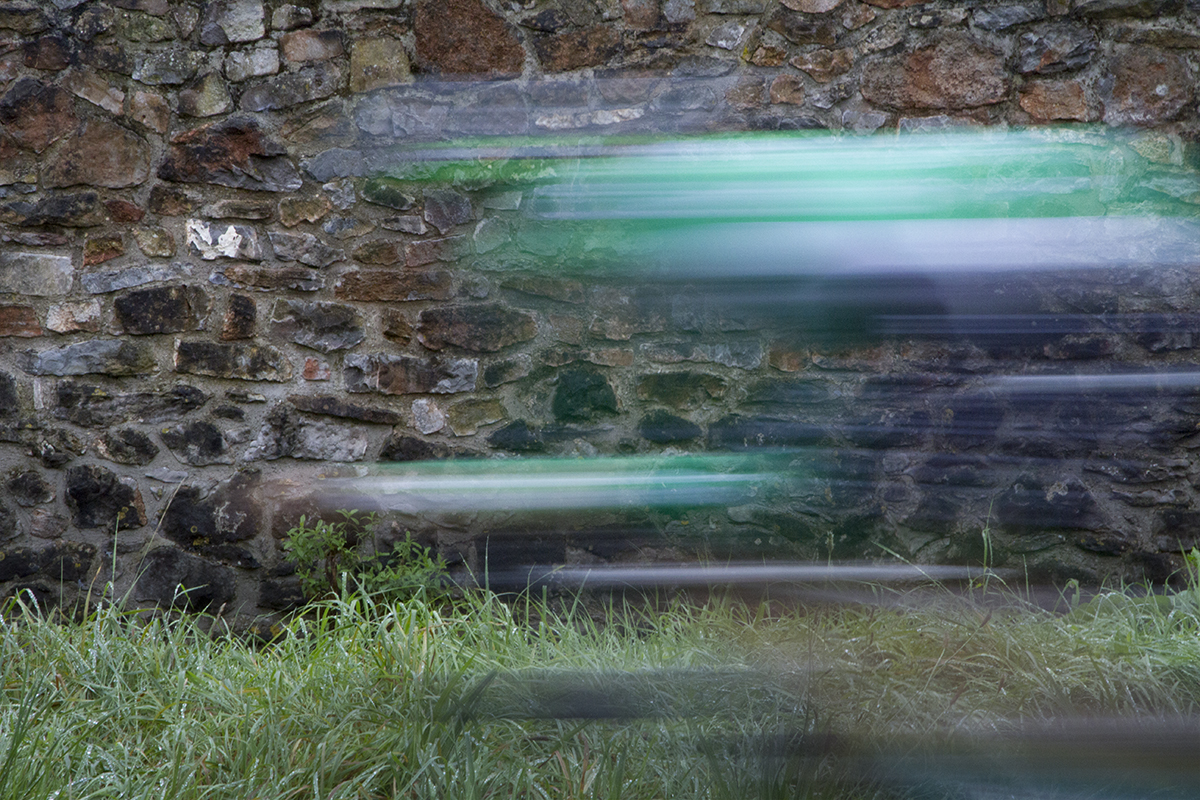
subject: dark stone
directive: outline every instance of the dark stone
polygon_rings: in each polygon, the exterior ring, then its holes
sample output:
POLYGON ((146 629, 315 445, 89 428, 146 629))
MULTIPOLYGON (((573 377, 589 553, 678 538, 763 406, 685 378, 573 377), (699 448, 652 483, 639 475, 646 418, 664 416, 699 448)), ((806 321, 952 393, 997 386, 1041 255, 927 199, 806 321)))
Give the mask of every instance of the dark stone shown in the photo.
POLYGON ((32 78, 20 78, 0 99, 0 125, 19 144, 40 153, 55 141, 74 132, 77 120, 72 109, 72 96, 66 91, 56 86, 44 84, 32 78))
POLYGON ((213 409, 212 413, 214 417, 239 421, 245 420, 245 411, 238 406, 228 405, 221 405, 213 409))
POLYGON ((435 307, 420 312, 416 328, 419 340, 430 349, 439 350, 448 345, 472 351, 494 352, 513 344, 533 339, 537 333, 536 319, 531 313, 512 310, 496 304, 471 306, 435 307))
POLYGON ((702 435, 701 427, 689 421, 663 410, 653 410, 642 417, 637 428, 639 435, 651 442, 660 443, 669 443, 686 441, 698 438, 702 435))
POLYGON ((140 465, 149 464, 158 454, 159 448, 145 433, 133 428, 121 428, 121 429, 106 431, 98 444, 98 449, 102 457, 121 464, 140 465))
POLYGON ((55 493, 53 487, 46 481, 42 474, 34 470, 25 470, 12 472, 4 485, 8 493, 21 507, 32 507, 54 501, 55 493))
MULTIPOLYGON (((232 264, 222 268, 215 276, 220 276, 233 285, 269 290, 285 289, 310 292, 322 289, 325 285, 325 279, 317 270, 301 267, 262 267, 246 264, 232 264)), ((216 277, 213 282, 219 282, 216 277)))
POLYGON ((194 212, 198 204, 198 200, 188 191, 181 188, 158 183, 152 188, 147 208, 154 213, 165 216, 184 216, 194 212))
POLYGON ((98 549, 94 545, 78 542, 62 542, 55 544, 45 551, 44 562, 40 570, 40 574, 53 581, 57 581, 59 586, 78 583, 88 578, 91 573, 91 568, 98 549))
POLYGON ((571 369, 560 373, 552 402, 552 412, 558 421, 578 421, 591 419, 599 414, 615 414, 618 409, 616 395, 604 376, 594 372, 576 369, 571 369))
POLYGON ((417 0, 413 24, 416 40, 416 60, 419 67, 427 71, 476 76, 516 76, 522 72, 525 54, 520 42, 506 21, 478 0, 417 0))
POLYGON ((470 359, 423 358, 385 354, 363 355, 348 355, 344 360, 344 377, 347 390, 351 392, 377 391, 386 394, 435 393, 442 394, 475 391, 478 372, 478 362, 470 359))
POLYGON ((114 473, 102 467, 87 465, 67 469, 65 484, 67 505, 72 510, 74 524, 80 528, 133 529, 145 525, 147 520, 142 497, 136 485, 124 482, 114 473))
POLYGON ((622 40, 618 30, 608 25, 595 25, 581 29, 564 31, 552 34, 534 35, 533 40, 534 50, 544 70, 548 72, 561 72, 602 65, 616 57, 622 51, 622 40))
POLYGON ((47 71, 61 71, 69 66, 72 58, 71 45, 69 40, 60 34, 49 34, 24 43, 24 63, 26 67, 47 71))
POLYGON ((638 382, 637 391, 639 398, 681 409, 707 406, 711 400, 723 397, 727 389, 726 381, 719 377, 699 372, 677 372, 644 375, 638 382))
POLYGON ((729 415, 709 425, 708 438, 709 447, 713 449, 736 450, 766 447, 811 447, 826 439, 830 433, 824 427, 809 423, 765 417, 745 417, 737 415, 729 415))
POLYGON ((240 294, 231 294, 220 333, 220 339, 224 341, 252 339, 255 333, 257 314, 257 307, 252 297, 240 294))
POLYGON ((1176 12, 1181 5, 1180 0, 1077 0, 1073 5, 1073 13, 1080 16, 1093 18, 1124 17, 1157 18, 1162 15, 1176 12))
POLYGON ((916 530, 947 535, 954 529, 954 524, 963 505, 963 499, 943 491, 925 491, 916 509, 906 519, 904 523, 916 530))
POLYGON ((413 326, 407 315, 395 309, 388 308, 384 310, 382 317, 382 334, 387 339, 401 345, 408 345, 413 339, 413 326))
POLYGON ((112 394, 106 389, 94 385, 65 381, 59 383, 56 389, 55 406, 51 412, 54 416, 84 427, 104 427, 133 420, 148 423, 176 420, 201 407, 207 402, 208 396, 197 388, 180 384, 168 390, 112 394))
POLYGON ((286 158, 286 148, 266 136, 255 120, 241 117, 232 118, 189 131, 174 137, 167 157, 158 171, 158 177, 164 180, 191 183, 209 183, 232 187, 277 192, 298 190, 303 183, 293 163, 286 158))
POLYGON ((0 418, 10 418, 17 415, 20 411, 21 407, 15 378, 8 373, 0 372, 0 418))
POLYGON ((379 461, 390 462, 400 462, 448 459, 454 457, 454 451, 446 445, 427 441, 405 434, 393 433, 385 442, 379 457, 379 461))
POLYGON ((985 7, 975 9, 972 14, 972 21, 974 25, 985 30, 992 31, 1004 30, 1011 27, 1043 18, 1046 14, 1041 4, 1032 5, 1008 5, 989 8, 985 7))
POLYGON ((283 611, 294 609, 304 604, 306 599, 299 578, 294 576, 264 580, 259 584, 259 605, 269 609, 283 611))
POLYGON ((95 42, 86 42, 79 45, 77 49, 77 56, 80 63, 100 70, 131 77, 135 71, 136 67, 133 57, 126 48, 111 44, 103 44, 95 42))
POLYGON ((292 373, 291 364, 281 352, 272 347, 235 343, 228 344, 199 341, 178 341, 175 350, 175 368, 177 372, 239 380, 284 382, 290 380, 292 373))
POLYGON ((337 299, 370 302, 388 302, 422 300, 444 300, 450 298, 452 285, 450 273, 438 270, 407 270, 374 269, 370 270, 353 270, 343 275, 334 291, 337 299))
POLYGON ((218 611, 235 598, 236 574, 232 569, 184 552, 174 547, 159 547, 149 552, 139 566, 135 594, 139 601, 155 603, 163 607, 172 607, 191 612, 218 611))
POLYGON ((212 464, 233 464, 233 455, 229 451, 224 435, 220 428, 208 421, 195 421, 162 430, 160 434, 164 442, 181 461, 193 466, 202 466, 212 464))
POLYGON ((299 410, 311 413, 359 420, 371 423, 393 425, 399 424, 403 419, 399 413, 386 409, 370 407, 348 402, 334 396, 316 396, 290 395, 287 400, 299 410))
POLYGON ((305 303, 301 301, 279 300, 275 305, 273 319, 276 331, 293 342, 325 353, 354 347, 364 340, 365 334, 361 317, 354 308, 334 303, 324 302, 305 303))
POLYGON ((44 548, 37 550, 26 547, 20 547, 0 551, 0 582, 27 577, 38 572, 49 560, 54 551, 53 547, 44 548))
POLYGON ((84 184, 109 188, 121 188, 143 184, 150 174, 151 146, 145 139, 114 123, 101 119, 89 119, 43 162, 42 181, 45 187, 65 187, 84 184))
POLYGON ((1136 541, 1129 535, 1113 531, 1085 531, 1075 537, 1075 544, 1080 548, 1087 551, 1103 555, 1120 555, 1126 552, 1136 545, 1136 541))
POLYGON ((345 84, 345 75, 335 63, 322 62, 295 71, 283 74, 253 85, 243 91, 239 104, 242 111, 259 112, 287 108, 334 95, 345 84))
POLYGON ((46 468, 55 469, 59 468, 70 462, 75 457, 82 454, 86 448, 82 441, 69 432, 62 429, 48 428, 37 431, 34 435, 25 437, 26 443, 30 445, 30 455, 36 455, 46 468))
POLYGON ((409 193, 412 185, 391 178, 383 177, 369 178, 364 184, 361 190, 361 197, 368 202, 399 210, 407 210, 412 208, 416 201, 415 195, 409 193))
POLYGON ((525 420, 516 420, 492 433, 488 438, 489 444, 494 447, 512 452, 525 453, 541 452, 544 448, 544 442, 540 433, 537 429, 531 428, 525 420))
POLYGON ((987 444, 991 442, 1004 419, 1005 413, 1004 405, 997 400, 985 397, 969 397, 956 400, 948 405, 943 417, 949 421, 944 431, 944 436, 958 447, 969 447, 987 444))
POLYGON ((35 5, 29 5, 22 3, 4 3, 0 8, 0 29, 9 30, 22 35, 29 35, 38 33, 50 27, 51 21, 47 15, 46 10, 40 9, 35 5))
POLYGON ((1084 486, 1071 479, 1048 485, 1029 475, 1020 478, 997 499, 993 507, 996 520, 1007 531, 1017 534, 1027 534, 1044 530, 1088 527, 1094 503, 1092 496, 1084 486))
POLYGON ((206 495, 198 487, 187 485, 179 487, 163 515, 162 530, 166 537, 186 549, 211 555, 213 548, 246 541, 257 535, 262 525, 261 504, 258 499, 260 480, 258 473, 241 471, 206 495))
POLYGON ((1018 43, 1018 71, 1022 73, 1053 74, 1078 69, 1089 63, 1098 46, 1097 36, 1087 27, 1075 24, 1056 24, 1042 26, 1021 36, 1018 43))
POLYGON ((913 471, 913 476, 918 483, 929 485, 945 485, 957 487, 976 487, 989 485, 993 482, 989 476, 988 459, 984 456, 939 453, 933 455, 921 466, 913 471))
POLYGON ((1174 553, 1187 552, 1200 545, 1200 512, 1186 509, 1170 508, 1156 514, 1152 530, 1160 544, 1159 549, 1174 553))
POLYGON ((145 374, 155 371, 156 367, 152 353, 144 347, 120 340, 101 340, 97 339, 39 352, 27 351, 20 353, 18 359, 23 369, 30 374, 64 376, 91 374, 102 374, 118 377, 145 374))
POLYGON ((484 383, 489 389, 518 380, 530 374, 533 367, 532 358, 525 353, 518 356, 488 365, 483 372, 484 383))
POLYGON ((127 293, 114 300, 115 318, 125 333, 137 335, 178 332, 196 329, 200 320, 207 312, 208 298, 201 290, 184 286, 170 286, 143 289, 127 293))
POLYGON ((339 178, 364 176, 366 169, 363 154, 358 150, 354 150, 343 148, 330 148, 314 156, 303 163, 304 170, 315 180, 323 183, 339 178))
POLYGON ((21 201, 7 204, 0 209, 0 221, 8 221, 23 227, 58 226, 67 227, 91 227, 103 224, 106 220, 103 208, 95 192, 83 192, 79 193, 54 195, 32 203, 21 201))
POLYGON ((454 227, 469 221, 472 217, 472 209, 470 201, 466 196, 451 190, 432 190, 424 192, 424 219, 441 233, 444 234, 454 227))

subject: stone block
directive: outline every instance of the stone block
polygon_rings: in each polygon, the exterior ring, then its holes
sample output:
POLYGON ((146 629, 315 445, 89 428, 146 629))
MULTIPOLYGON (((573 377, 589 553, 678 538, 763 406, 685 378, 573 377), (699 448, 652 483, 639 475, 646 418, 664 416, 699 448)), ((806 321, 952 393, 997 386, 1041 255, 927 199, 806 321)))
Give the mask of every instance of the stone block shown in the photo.
POLYGON ((350 91, 356 93, 362 93, 411 81, 411 69, 408 57, 400 40, 388 37, 372 37, 355 40, 351 46, 350 69, 350 91))
POLYGON ((104 211, 95 192, 80 192, 65 194, 53 195, 32 203, 21 201, 7 204, 0 208, 0 222, 7 222, 26 227, 38 226, 91 227, 103 224, 106 220, 104 211))
POLYGON ((1090 108, 1084 88, 1076 81, 1040 81, 1027 83, 1020 93, 1019 106, 1035 120, 1041 122, 1049 122, 1066 120, 1083 122, 1096 120, 1099 115, 1090 108))
POLYGON ((364 459, 369 443, 369 435, 361 427, 334 423, 330 421, 304 419, 280 405, 268 414, 264 428, 243 454, 246 461, 267 460, 289 457, 294 459, 339 462, 354 462, 364 459))
POLYGON ((438 432, 444 428, 446 423, 446 416, 443 410, 432 399, 422 398, 412 402, 413 427, 419 432, 427 435, 438 432))
POLYGON ((309 413, 357 420, 374 424, 396 425, 403 421, 402 415, 389 409, 367 406, 361 404, 348 402, 336 397, 330 396, 289 395, 288 400, 296 409, 309 413))
POLYGON ((157 227, 135 228, 133 234, 138 247, 144 255, 154 258, 169 258, 175 255, 175 242, 171 233, 163 228, 157 227))
POLYGON ((130 267, 111 271, 86 273, 80 276, 80 281, 84 289, 91 294, 103 294, 144 285, 149 283, 185 279, 193 276, 193 267, 185 262, 178 262, 167 265, 159 264, 149 264, 139 267, 130 267))
POLYGON ((146 524, 147 519, 141 494, 135 482, 130 479, 123 479, 104 467, 88 465, 68 468, 65 478, 65 497, 68 506, 71 510, 75 526, 81 528, 102 528, 111 530, 139 528, 146 524))
POLYGON ((416 59, 422 69, 430 72, 494 77, 519 75, 524 67, 525 53, 514 31, 506 21, 478 0, 416 0, 414 16, 416 59))
POLYGON ((207 314, 209 303, 207 295, 197 288, 182 286, 169 286, 136 290, 117 297, 113 304, 115 320, 124 333, 137 335, 179 332, 196 329, 207 314))
POLYGON ((176 111, 183 116, 204 118, 226 113, 232 109, 232 100, 225 82, 217 72, 209 72, 200 76, 178 92, 177 96, 176 111))
POLYGON ((497 304, 470 306, 451 306, 426 309, 419 314, 416 329, 419 340, 429 349, 439 350, 449 345, 476 352, 495 352, 513 344, 533 339, 537 333, 537 320, 532 313, 514 310, 497 304))
POLYGON ((237 343, 219 343, 176 340, 174 363, 176 372, 237 380, 285 382, 292 378, 292 366, 281 352, 271 347, 237 343))
POLYGON ((1082 68, 1090 62, 1098 46, 1098 41, 1094 32, 1086 26, 1070 23, 1055 23, 1041 26, 1023 34, 1018 41, 1018 71, 1022 73, 1053 74, 1082 68))
POLYGON ((0 124, 8 135, 21 146, 41 153, 52 143, 75 132, 77 119, 73 111, 71 95, 65 90, 56 86, 44 84, 32 78, 19 78, 0 99, 0 124))
POLYGON ((276 257, 284 261, 295 261, 314 267, 326 267, 345 258, 345 253, 341 250, 329 246, 312 234, 304 233, 291 233, 280 231, 269 231, 268 235, 276 257))
POLYGON ((384 462, 402 462, 435 460, 442 460, 451 458, 456 454, 447 445, 428 441, 405 434, 394 433, 385 441, 378 460, 384 462))
POLYGON ((386 302, 448 299, 451 295, 452 281, 449 273, 436 270, 408 270, 372 269, 349 271, 341 277, 335 289, 335 296, 342 300, 373 302, 386 302))
POLYGON ((469 221, 472 217, 472 208, 469 199, 460 193, 450 190, 429 190, 424 193, 424 219, 442 234, 447 233, 451 228, 469 221))
POLYGON ((518 453, 536 453, 544 450, 545 444, 540 431, 530 427, 525 420, 516 420, 490 434, 487 441, 492 447, 518 453))
POLYGON ((222 430, 212 422, 200 420, 188 422, 162 429, 159 434, 165 444, 179 460, 192 466, 204 466, 214 464, 232 464, 234 459, 222 430))
POLYGON ((322 30, 304 29, 283 34, 279 40, 283 56, 287 61, 295 63, 300 62, 325 61, 341 56, 344 51, 341 31, 332 29, 322 30))
POLYGON ((226 284, 267 291, 281 289, 312 292, 324 288, 326 279, 316 270, 305 267, 265 267, 242 264, 233 264, 213 273, 210 279, 213 283, 226 284))
POLYGON ((178 47, 170 49, 152 52, 139 58, 132 74, 134 80, 146 85, 153 86, 165 85, 174 86, 185 84, 193 78, 203 62, 203 54, 198 51, 178 47))
POLYGON ((152 549, 138 566, 138 579, 133 593, 139 602, 152 602, 163 608, 174 608, 195 613, 207 612, 216 613, 234 600, 236 593, 236 575, 232 569, 184 552, 173 546, 152 549))
POLYGON ((200 389, 182 384, 163 391, 146 391, 115 394, 99 386, 63 380, 56 386, 51 414, 55 417, 83 427, 106 427, 134 421, 141 423, 154 423, 177 420, 204 406, 209 397, 200 389))
POLYGON ((89 70, 79 69, 73 69, 65 76, 62 82, 62 86, 75 95, 102 108, 111 114, 118 116, 122 114, 125 97, 125 93, 105 80, 96 73, 89 70))
POLYGON ((386 354, 358 355, 346 355, 344 374, 347 390, 353 392, 375 391, 385 394, 435 393, 440 394, 475 391, 478 372, 478 362, 473 359, 457 359, 440 357, 424 358, 386 354))
POLYGON ((622 42, 620 34, 616 28, 608 25, 594 25, 586 28, 536 36, 533 39, 534 50, 543 69, 548 72, 560 72, 605 65, 622 51, 622 42))
POLYGON ((295 166, 286 156, 286 149, 266 135, 255 120, 237 116, 174 136, 166 157, 157 174, 163 180, 190 183, 208 183, 260 191, 291 192, 301 188, 302 180, 295 166))
POLYGON ((120 428, 107 431, 96 442, 96 449, 101 458, 118 463, 143 466, 148 464, 159 454, 159 449, 147 434, 135 428, 120 428))
POLYGON ((803 45, 820 45, 828 47, 835 44, 841 28, 836 18, 830 15, 823 15, 799 13, 780 7, 769 18, 766 23, 767 28, 778 33, 794 44, 803 45))
POLYGON ((599 415, 614 414, 618 411, 617 399, 613 389, 605 377, 599 373, 577 369, 570 369, 562 372, 558 375, 551 407, 556 420, 568 422, 589 420, 599 415))
POLYGON ((249 112, 259 112, 290 108, 297 105, 329 97, 337 93, 345 82, 345 77, 337 62, 318 62, 295 72, 286 73, 251 84, 242 93, 239 103, 241 110, 249 112))
POLYGON ((808 74, 815 80, 821 83, 826 83, 850 71, 854 64, 854 55, 852 50, 848 49, 831 50, 822 48, 811 52, 801 54, 791 59, 789 63, 795 68, 808 74))
POLYGON ((36 310, 32 306, 10 305, 0 305, 0 337, 16 337, 29 338, 41 336, 43 332, 37 318, 36 310))
POLYGON ((142 346, 123 341, 111 340, 92 340, 37 352, 24 350, 18 358, 22 368, 31 375, 68 376, 90 374, 101 374, 118 377, 147 374, 157 369, 152 352, 142 346))
POLYGON ((704 373, 692 372, 645 374, 637 383, 638 398, 680 409, 702 408, 710 405, 713 400, 718 400, 726 396, 729 384, 722 378, 704 373))
POLYGON ((211 0, 205 5, 204 15, 200 22, 200 39, 202 44, 210 46, 218 46, 236 43, 257 41, 265 36, 265 10, 262 0, 211 0))
POLYGON ((262 77, 277 74, 280 69, 280 61, 278 48, 272 44, 271 46, 262 46, 240 51, 232 51, 225 56, 224 67, 225 77, 232 82, 239 83, 255 77, 262 77))
POLYGON ((999 103, 1008 95, 1009 81, 1003 58, 964 34, 947 34, 935 43, 904 54, 871 59, 864 67, 861 88, 862 96, 870 102, 893 108, 962 109, 999 103))
POLYGON ((327 302, 307 302, 281 299, 276 302, 272 319, 276 331, 290 341, 326 353, 354 347, 365 339, 363 320, 353 307, 327 302))
POLYGON ((507 414, 502 403, 498 400, 493 398, 467 400, 452 406, 448 409, 446 417, 450 427, 455 436, 467 436, 474 435, 479 428, 502 421, 507 418, 507 414))
POLYGON ((1115 49, 1111 66, 1113 77, 1112 87, 1104 102, 1104 121, 1109 124, 1129 124, 1150 125, 1173 119, 1194 103, 1195 96, 1193 75, 1184 56, 1170 51, 1149 47, 1128 46, 1115 49))
POLYGON ((311 197, 288 197, 279 201, 279 220, 285 227, 293 227, 303 222, 313 223, 318 221, 333 209, 328 199, 322 195, 311 197))
POLYGON ((643 438, 654 443, 665 444, 684 442, 697 439, 703 434, 700 427, 688 420, 663 410, 659 409, 650 411, 642 417, 637 426, 638 434, 643 438))
POLYGON ((483 373, 484 384, 489 388, 494 388, 501 385, 519 380, 531 374, 533 370, 533 362, 530 354, 522 353, 511 358, 490 364, 485 369, 483 373))
POLYGON ((135 122, 160 134, 166 133, 169 128, 171 112, 170 108, 165 99, 155 93, 139 90, 133 92, 130 101, 130 116, 135 122))
POLYGON ((26 508, 42 505, 52 502, 55 497, 55 492, 53 487, 38 470, 24 469, 18 469, 9 473, 4 485, 9 496, 19 505, 26 508))
POLYGON ((221 340, 226 341, 241 340, 253 338, 255 333, 257 318, 257 307, 252 297, 240 294, 232 294, 229 298, 228 304, 219 336, 221 340))

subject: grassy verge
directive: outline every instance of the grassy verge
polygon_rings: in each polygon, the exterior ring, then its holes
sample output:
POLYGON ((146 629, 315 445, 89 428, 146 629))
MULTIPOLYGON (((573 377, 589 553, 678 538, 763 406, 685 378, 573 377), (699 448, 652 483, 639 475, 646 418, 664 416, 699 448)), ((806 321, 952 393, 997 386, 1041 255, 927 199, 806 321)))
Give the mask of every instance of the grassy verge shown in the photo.
POLYGON ((906 606, 842 607, 809 614, 779 613, 735 602, 672 606, 658 613, 613 608, 603 627, 586 615, 504 603, 483 594, 454 605, 429 603, 419 595, 387 605, 356 596, 320 604, 288 625, 285 635, 265 646, 207 634, 189 620, 145 619, 108 607, 80 623, 52 624, 14 606, 0 624, 0 800, 99 798, 608 798, 875 797, 898 791, 836 766, 850 742, 865 743, 863 753, 889 741, 962 731, 1003 731, 1020 721, 1083 713, 1136 716, 1192 713, 1200 699, 1200 625, 1190 594, 1158 602, 1107 594, 1069 615, 1055 615, 1011 601, 997 607, 943 600, 906 606))

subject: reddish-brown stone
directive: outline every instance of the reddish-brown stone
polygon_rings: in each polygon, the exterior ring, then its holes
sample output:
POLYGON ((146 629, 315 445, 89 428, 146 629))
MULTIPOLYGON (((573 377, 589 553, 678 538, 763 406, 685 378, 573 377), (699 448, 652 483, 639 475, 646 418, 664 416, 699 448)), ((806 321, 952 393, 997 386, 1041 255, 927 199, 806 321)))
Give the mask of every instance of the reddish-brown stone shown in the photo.
POLYGON ((375 240, 359 246, 353 251, 352 256, 355 260, 365 264, 382 265, 386 266, 400 263, 405 260, 399 242, 387 240, 375 240))
POLYGON ((287 61, 294 62, 325 61, 343 54, 342 33, 336 30, 299 30, 282 35, 280 42, 283 55, 287 61))
POLYGON ((772 81, 769 91, 770 102, 774 104, 786 104, 799 105, 803 103, 805 95, 803 81, 796 75, 779 75, 772 81))
POLYGON ((224 275, 230 282, 238 285, 270 290, 277 289, 289 289, 303 291, 316 291, 324 287, 324 279, 317 270, 299 266, 291 267, 260 267, 247 264, 234 264, 224 267, 224 275))
POLYGON ((500 76, 521 74, 524 63, 524 51, 512 28, 499 16, 486 7, 480 0, 419 0, 416 4, 414 23, 417 63, 424 70, 451 74, 500 76))
POLYGON ((336 288, 335 295, 338 299, 367 302, 378 301, 383 302, 421 300, 447 300, 451 293, 451 281, 449 273, 433 270, 408 270, 374 269, 370 270, 355 270, 344 275, 336 288))
POLYGON ((96 265, 120 256, 124 254, 125 250, 122 238, 119 234, 89 237, 84 245, 83 258, 84 267, 96 265))
POLYGON ((399 311, 390 308, 384 310, 382 317, 382 333, 385 338, 403 345, 409 344, 412 340, 414 333, 412 323, 406 315, 399 311))
POLYGON ((1191 103, 1194 95, 1192 77, 1184 56, 1154 48, 1136 47, 1121 47, 1114 53, 1111 98, 1105 105, 1104 121, 1111 124, 1151 124, 1172 119, 1191 103))
POLYGON ((271 191, 293 191, 301 186, 302 182, 294 166, 285 157, 286 149, 267 137, 254 119, 235 117, 182 133, 174 138, 166 159, 158 171, 158 176, 165 180, 184 182, 205 182, 233 187, 271 191))
POLYGON ((0 336, 9 337, 22 337, 26 338, 41 336, 43 332, 38 322, 35 309, 29 306, 11 305, 0 305, 0 336))
POLYGON ((144 139, 120 126, 102 119, 89 119, 47 162, 42 175, 44 186, 61 187, 83 184, 113 188, 133 186, 143 183, 150 175, 150 146, 144 139))
POLYGON ((861 88, 862 97, 873 103, 894 108, 962 109, 997 103, 1003 100, 1007 94, 1009 86, 1003 58, 964 35, 952 34, 933 45, 917 49, 909 53, 875 59, 865 66, 861 88))
POLYGON ((494 352, 513 344, 533 339, 537 333, 536 319, 531 313, 507 309, 494 303, 485 305, 432 308, 421 312, 418 318, 417 328, 418 338, 428 349, 439 350, 448 345, 476 352, 494 352))
POLYGON ((534 46, 539 61, 545 70, 552 72, 566 71, 604 64, 621 50, 621 39, 616 29, 606 25, 596 25, 584 29, 540 36, 534 39, 534 46))
POLYGON ((253 338, 255 331, 257 316, 257 310, 255 302, 250 296, 239 294, 232 294, 223 320, 222 328, 219 335, 220 339, 224 341, 239 340, 253 338))
POLYGON ((36 69, 48 71, 59 71, 65 69, 70 63, 70 49, 67 41, 64 37, 57 35, 50 35, 41 37, 26 44, 24 52, 24 62, 25 66, 36 69))
POLYGON ((39 153, 46 149, 50 144, 75 130, 77 121, 72 109, 72 97, 68 92, 56 86, 49 86, 30 78, 24 78, 17 81, 0 100, 0 122, 16 142, 39 153))
POLYGON ((420 267, 439 261, 454 261, 464 256, 469 248, 467 237, 460 235, 436 239, 431 239, 412 242, 405 246, 405 263, 410 267, 420 267))
POLYGON ((624 15, 624 19, 626 27, 633 30, 651 30, 658 27, 660 18, 659 0, 621 0, 621 4, 624 15))
POLYGON ((329 363, 317 358, 311 357, 306 357, 302 373, 303 379, 309 381, 323 381, 330 380, 332 375, 329 363))
POLYGON ((848 72, 853 65, 854 59, 852 51, 848 49, 831 50, 825 49, 820 49, 815 51, 795 56, 789 63, 794 67, 808 74, 815 80, 821 83, 825 83, 848 72))
POLYGON ((725 96, 726 100, 731 106, 741 109, 750 109, 762 107, 765 103, 766 97, 766 88, 762 78, 749 77, 743 79, 727 91, 725 96))
POLYGON ((1035 120, 1043 122, 1062 120, 1087 121, 1094 120, 1095 116, 1089 110, 1086 95, 1082 86, 1077 81, 1040 81, 1026 85, 1021 92, 1019 102, 1021 108, 1035 120))
POLYGON ((782 48, 766 45, 760 45, 755 50, 750 59, 751 63, 757 66, 770 67, 775 67, 780 66, 786 62, 787 58, 787 51, 782 48))
POLYGON ((114 222, 140 222, 145 215, 145 211, 134 203, 120 199, 112 199, 104 203, 105 206, 114 222))

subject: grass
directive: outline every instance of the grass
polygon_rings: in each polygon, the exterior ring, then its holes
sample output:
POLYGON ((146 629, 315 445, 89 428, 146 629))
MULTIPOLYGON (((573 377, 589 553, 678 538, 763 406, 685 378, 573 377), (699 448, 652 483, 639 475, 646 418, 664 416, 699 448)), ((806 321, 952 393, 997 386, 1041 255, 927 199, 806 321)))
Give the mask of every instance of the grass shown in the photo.
POLYGON ((1009 597, 999 604, 952 602, 945 593, 915 604, 834 607, 803 614, 733 601, 606 608, 603 625, 577 605, 558 612, 535 600, 509 604, 483 593, 449 606, 422 596, 385 603, 352 595, 313 605, 268 645, 203 630, 197 619, 138 616, 111 606, 91 612, 83 622, 56 623, 14 604, 0 623, 0 800, 111 798, 545 798, 907 797, 904 791, 841 768, 830 753, 871 754, 896 742, 931 741, 962 730, 1002 732, 1021 722, 1085 713, 1139 717, 1192 713, 1200 700, 1200 626, 1193 596, 1146 600, 1110 592, 1067 615, 1047 613, 1009 597), (587 720, 589 703, 630 716, 587 720))

